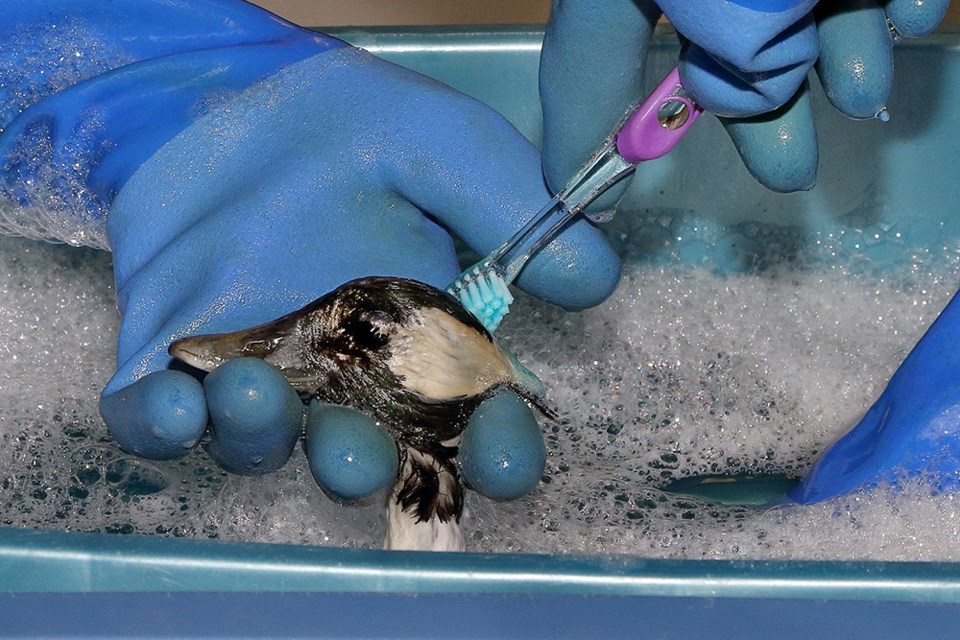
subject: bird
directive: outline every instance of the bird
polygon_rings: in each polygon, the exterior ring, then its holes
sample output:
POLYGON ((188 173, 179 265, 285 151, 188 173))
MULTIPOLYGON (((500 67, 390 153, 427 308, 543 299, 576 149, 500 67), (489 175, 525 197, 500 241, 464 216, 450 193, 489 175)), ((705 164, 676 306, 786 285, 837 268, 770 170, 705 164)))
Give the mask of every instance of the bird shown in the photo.
POLYGON ((512 390, 547 417, 554 414, 545 402, 542 382, 496 342, 490 333, 451 294, 415 280, 395 277, 373 276, 349 281, 297 311, 252 329, 182 338, 170 344, 169 354, 206 372, 233 358, 258 357, 278 368, 300 395, 360 410, 384 425, 401 445, 400 475, 390 498, 417 522, 461 520, 464 490, 456 463, 457 441, 469 417, 481 402, 504 387, 512 390))

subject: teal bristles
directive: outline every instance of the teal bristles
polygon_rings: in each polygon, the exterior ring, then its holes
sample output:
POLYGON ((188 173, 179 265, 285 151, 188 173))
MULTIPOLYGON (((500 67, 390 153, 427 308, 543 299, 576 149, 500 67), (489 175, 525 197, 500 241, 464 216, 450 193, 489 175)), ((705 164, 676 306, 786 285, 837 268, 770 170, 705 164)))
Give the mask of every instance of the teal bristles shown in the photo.
MULTIPOLYGON (((504 243, 458 277, 447 290, 492 333, 499 325, 514 299, 508 288, 530 258, 542 248, 595 198, 632 171, 642 159, 651 159, 667 152, 686 131, 685 123, 691 123, 699 113, 699 108, 683 99, 682 105, 695 111, 676 127, 671 127, 670 144, 664 146, 651 141, 651 148, 634 154, 647 142, 635 140, 639 135, 631 132, 628 137, 635 159, 629 160, 620 153, 620 141, 624 134, 623 123, 607 138, 604 144, 570 180, 559 193, 554 196, 531 218, 504 243)), ((682 88, 675 69, 651 96, 624 121, 629 124, 638 118, 643 127, 659 131, 666 126, 659 119, 667 98, 675 100, 682 88)))
POLYGON ((582 207, 635 167, 619 156, 612 140, 567 184, 562 193, 555 196, 503 244, 479 262, 466 270, 446 289, 492 333, 499 325, 514 299, 508 288, 529 260, 580 212, 582 207))
POLYGON ((509 310, 509 306, 514 300, 506 281, 489 262, 483 262, 465 271, 447 288, 448 292, 455 296, 466 309, 479 320, 490 333, 494 332, 509 310))

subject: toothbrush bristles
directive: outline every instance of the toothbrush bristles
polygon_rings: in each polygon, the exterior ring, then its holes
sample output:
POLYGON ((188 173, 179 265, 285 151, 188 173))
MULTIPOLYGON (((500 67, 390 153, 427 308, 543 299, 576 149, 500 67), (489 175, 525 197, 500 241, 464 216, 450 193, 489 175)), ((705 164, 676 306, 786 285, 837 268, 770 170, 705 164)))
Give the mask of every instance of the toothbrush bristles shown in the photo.
POLYGON ((499 325, 503 318, 509 311, 509 306, 514 299, 504 278, 491 265, 480 265, 467 270, 448 288, 449 292, 458 298, 462 305, 476 317, 488 331, 493 332, 499 325))

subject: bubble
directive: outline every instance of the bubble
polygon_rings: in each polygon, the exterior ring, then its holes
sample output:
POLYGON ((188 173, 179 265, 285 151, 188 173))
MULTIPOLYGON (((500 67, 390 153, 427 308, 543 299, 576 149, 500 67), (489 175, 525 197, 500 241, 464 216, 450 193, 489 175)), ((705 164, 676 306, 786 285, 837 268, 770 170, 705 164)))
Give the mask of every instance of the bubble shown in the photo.
POLYGON ((81 153, 86 137, 93 136, 100 123, 94 110, 79 115, 70 127, 72 139, 67 153, 57 145, 63 145, 62 132, 56 133, 44 117, 24 116, 30 123, 16 120, 42 99, 134 60, 98 32, 96 26, 78 17, 61 21, 56 24, 0 26, 0 34, 7 45, 0 63, 0 134, 6 133, 14 138, 4 154, 0 179, 0 233, 65 242, 72 245, 102 248, 107 246, 104 219, 106 207, 87 187, 87 178, 96 165, 95 152, 81 153))
MULTIPOLYGON (((735 236, 720 227, 684 224, 695 241, 761 250, 746 269, 684 264, 674 244, 663 244, 678 223, 662 212, 655 217, 619 216, 627 265, 619 290, 604 305, 578 314, 565 313, 522 295, 497 337, 546 383, 557 420, 540 420, 548 457, 538 488, 520 500, 498 503, 469 492, 463 524, 469 547, 480 552, 623 553, 637 556, 687 558, 957 560, 958 513, 956 499, 907 482, 898 491, 848 495, 817 506, 769 509, 711 503, 664 490, 685 478, 714 475, 802 475, 825 445, 841 434, 876 397, 897 365, 954 292, 960 271, 960 257, 942 258, 902 246, 902 270, 874 271, 847 242, 857 231, 822 231, 813 239, 758 225, 739 226, 735 236), (640 236, 658 239, 644 258, 629 241, 640 236)), ((146 463, 117 449, 96 411, 99 391, 112 373, 118 324, 108 253, 0 237, 0 441, 0 525, 138 535, 379 547, 386 529, 381 505, 343 507, 322 495, 299 448, 280 471, 261 477, 242 477, 222 472, 199 448, 181 460, 146 463)), ((860 238, 880 233, 863 227, 860 238)))

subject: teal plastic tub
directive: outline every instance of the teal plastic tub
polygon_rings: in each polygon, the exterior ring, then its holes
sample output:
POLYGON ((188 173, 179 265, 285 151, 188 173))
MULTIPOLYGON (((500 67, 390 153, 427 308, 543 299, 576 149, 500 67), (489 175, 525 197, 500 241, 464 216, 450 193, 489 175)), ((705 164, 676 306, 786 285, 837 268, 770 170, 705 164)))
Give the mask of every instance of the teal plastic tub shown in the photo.
MULTIPOLYGON (((960 565, 951 563, 686 561, 631 557, 412 553, 39 531, 0 528, 0 637, 126 636, 283 637, 461 637, 852 638, 955 637, 960 619, 960 565)), ((822 144, 818 187, 811 193, 785 196, 768 193, 747 175, 716 122, 707 117, 670 156, 645 166, 624 202, 623 209, 701 211, 722 224, 756 221, 836 234, 901 226, 899 241, 935 257, 960 251, 960 125, 960 36, 942 33, 898 47, 896 94, 889 105, 892 122, 851 125, 816 99, 822 144), (908 226, 899 219, 903 211, 913 212, 908 226), (710 158, 710 172, 696 164, 710 158)), ((439 79, 492 105, 536 142, 540 125, 536 78, 541 31, 534 29, 345 31, 338 35, 379 55, 439 79)), ((649 79, 656 80, 670 67, 676 46, 669 34, 658 40, 649 79)), ((870 259, 882 262, 885 254, 879 248, 870 259)))

